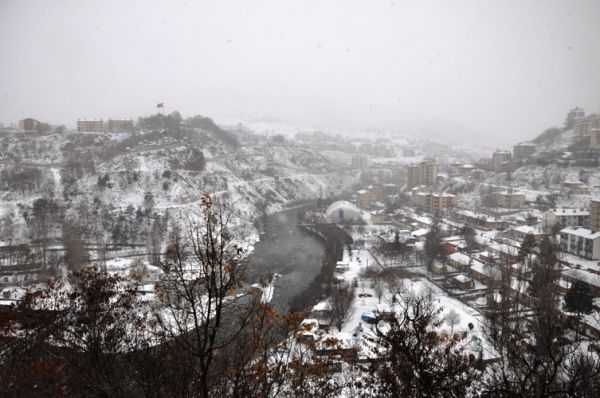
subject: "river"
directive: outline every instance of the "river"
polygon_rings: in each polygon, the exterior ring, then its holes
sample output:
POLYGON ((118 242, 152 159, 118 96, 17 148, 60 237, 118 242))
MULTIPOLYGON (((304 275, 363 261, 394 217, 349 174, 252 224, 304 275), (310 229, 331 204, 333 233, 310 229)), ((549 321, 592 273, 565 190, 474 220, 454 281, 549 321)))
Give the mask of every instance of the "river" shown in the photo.
POLYGON ((249 257, 248 277, 251 281, 255 282, 261 279, 268 282, 275 273, 280 275, 274 282, 275 289, 271 303, 275 309, 286 312, 289 308, 289 300, 304 290, 321 270, 324 252, 323 244, 318 239, 303 232, 297 225, 296 213, 298 209, 293 209, 276 213, 268 217, 265 226, 265 231, 249 257))

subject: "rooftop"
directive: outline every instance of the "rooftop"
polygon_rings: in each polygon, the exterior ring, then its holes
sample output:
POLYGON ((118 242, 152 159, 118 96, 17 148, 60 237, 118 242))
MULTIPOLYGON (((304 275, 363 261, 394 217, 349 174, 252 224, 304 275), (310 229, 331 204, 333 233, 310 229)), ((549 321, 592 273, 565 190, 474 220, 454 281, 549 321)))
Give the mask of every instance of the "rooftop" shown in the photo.
POLYGON ((585 216, 589 215, 589 211, 584 209, 566 208, 563 208, 559 209, 553 209, 548 211, 552 212, 554 215, 559 216, 566 216, 570 215, 577 216, 585 216))
POLYGON ((520 232, 526 234, 541 234, 542 232, 537 228, 531 226, 523 225, 521 226, 511 228, 512 230, 520 232))
POLYGON ((521 196, 524 194, 520 192, 513 192, 509 191, 505 190, 507 191, 501 191, 495 192, 495 194, 508 195, 517 196, 521 196))
POLYGON ((569 227, 561 230, 560 232, 585 238, 589 239, 593 239, 600 238, 600 231, 593 231, 589 229, 585 228, 577 228, 579 227, 573 228, 569 227))

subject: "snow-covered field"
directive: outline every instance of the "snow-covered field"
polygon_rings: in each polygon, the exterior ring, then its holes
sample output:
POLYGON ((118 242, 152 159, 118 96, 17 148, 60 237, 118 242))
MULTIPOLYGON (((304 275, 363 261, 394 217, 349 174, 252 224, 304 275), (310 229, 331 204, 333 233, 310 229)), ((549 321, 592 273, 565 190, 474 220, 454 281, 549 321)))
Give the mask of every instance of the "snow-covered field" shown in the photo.
MULTIPOLYGON (((373 336, 373 327, 362 319, 363 315, 373 316, 378 313, 393 311, 397 312, 401 310, 401 300, 393 300, 393 294, 412 295, 431 295, 435 306, 440 309, 439 319, 444 320, 449 312, 455 312, 458 316, 459 321, 453 327, 454 332, 468 331, 468 336, 465 342, 467 349, 473 351, 482 350, 483 358, 490 358, 495 356, 491 346, 487 343, 482 331, 483 323, 483 315, 471 307, 450 296, 444 291, 424 277, 416 277, 399 280, 397 284, 397 291, 391 292, 386 284, 381 300, 379 300, 370 280, 364 278, 360 275, 367 267, 372 266, 379 270, 376 259, 366 250, 352 250, 352 252, 345 251, 343 259, 340 263, 346 270, 342 273, 336 273, 336 276, 345 280, 348 285, 356 284, 356 297, 341 330, 332 332, 332 336, 341 340, 343 345, 347 347, 362 347, 362 355, 369 356, 369 346, 364 344, 363 336, 373 336), (468 328, 471 323, 474 329, 468 328)), ((446 323, 442 322, 439 332, 450 334, 452 327, 446 323)))

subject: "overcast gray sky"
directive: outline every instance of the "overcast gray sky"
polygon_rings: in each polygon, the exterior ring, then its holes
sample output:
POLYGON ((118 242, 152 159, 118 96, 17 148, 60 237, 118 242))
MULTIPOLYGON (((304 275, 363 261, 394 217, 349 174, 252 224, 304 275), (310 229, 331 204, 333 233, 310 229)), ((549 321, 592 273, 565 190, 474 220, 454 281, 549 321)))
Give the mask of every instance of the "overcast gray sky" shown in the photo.
POLYGON ((326 1, 114 1, 22 1, 0 0, 0 120, 6 123, 30 116, 49 122, 74 125, 77 118, 135 117, 156 111, 156 102, 164 102, 168 112, 177 109, 184 115, 203 114, 218 120, 273 118, 309 124, 359 128, 394 129, 408 122, 433 119, 454 121, 481 132, 481 137, 519 140, 534 136, 546 127, 561 124, 568 109, 577 105, 595 113, 600 112, 600 1, 374 1, 326 1))

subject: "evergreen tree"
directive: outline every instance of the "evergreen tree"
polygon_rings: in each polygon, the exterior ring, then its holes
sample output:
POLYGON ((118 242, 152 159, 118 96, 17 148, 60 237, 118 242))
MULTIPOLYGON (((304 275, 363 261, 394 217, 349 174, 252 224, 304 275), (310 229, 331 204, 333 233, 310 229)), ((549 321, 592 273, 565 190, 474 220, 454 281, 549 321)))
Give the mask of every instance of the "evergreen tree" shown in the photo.
POLYGON ((426 236, 426 239, 424 247, 424 253, 427 260, 427 269, 431 271, 435 258, 442 253, 441 233, 439 225, 439 218, 437 214, 433 219, 431 225, 430 230, 426 236))
POLYGON ((466 225, 463 229, 463 235, 465 239, 466 248, 468 253, 471 254, 471 253, 479 248, 479 244, 476 239, 477 232, 476 231, 472 226, 466 225))
POLYGON ((532 279, 529 285, 529 293, 534 299, 537 304, 533 307, 544 306, 556 307, 558 296, 558 292, 557 283, 560 276, 560 271, 558 261, 556 244, 551 241, 546 237, 541 242, 539 248, 539 254, 537 259, 532 263, 532 279))
POLYGON ((566 311, 576 313, 578 318, 583 314, 588 314, 592 312, 594 308, 593 297, 591 290, 588 284, 582 281, 575 281, 565 296, 565 303, 564 307, 566 311))
POLYGON ((536 246, 537 246, 536 242, 532 234, 527 234, 523 241, 519 250, 519 254, 518 255, 521 262, 528 258, 533 254, 535 253, 536 246))

